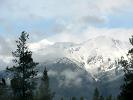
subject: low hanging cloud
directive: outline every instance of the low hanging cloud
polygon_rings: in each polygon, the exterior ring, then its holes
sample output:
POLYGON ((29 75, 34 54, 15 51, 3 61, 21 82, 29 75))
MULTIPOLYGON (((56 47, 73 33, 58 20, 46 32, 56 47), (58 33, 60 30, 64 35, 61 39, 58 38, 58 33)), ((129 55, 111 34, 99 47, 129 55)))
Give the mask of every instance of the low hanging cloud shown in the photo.
POLYGON ((11 53, 15 45, 13 41, 11 39, 3 38, 5 37, 0 37, 0 55, 7 56, 11 55, 13 53, 11 53))
POLYGON ((59 80, 59 86, 63 86, 70 87, 72 85, 80 87, 82 83, 82 78, 79 76, 83 73, 79 72, 72 72, 74 71, 67 69, 69 70, 63 70, 65 71, 61 72, 60 77, 61 77, 65 78, 63 80, 59 80))
POLYGON ((12 61, 13 57, 12 58, 12 53, 15 47, 15 41, 14 43, 11 39, 5 38, 1 36, 0 39, 0 70, 2 70, 6 68, 9 64, 12 65, 12 61))

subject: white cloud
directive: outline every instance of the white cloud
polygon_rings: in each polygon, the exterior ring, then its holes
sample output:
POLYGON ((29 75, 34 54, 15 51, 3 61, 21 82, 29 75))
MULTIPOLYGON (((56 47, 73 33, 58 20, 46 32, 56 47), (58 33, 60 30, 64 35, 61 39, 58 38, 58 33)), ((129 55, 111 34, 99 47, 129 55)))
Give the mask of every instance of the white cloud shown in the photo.
MULTIPOLYGON (((10 32, 13 28, 10 22, 11 21, 15 21, 19 24, 17 21, 23 21, 21 22, 29 21, 33 22, 43 20, 50 20, 48 19, 56 20, 54 24, 56 24, 51 28, 50 29, 55 33, 62 33, 60 37, 65 36, 66 36, 66 40, 67 40, 72 37, 75 37, 75 34, 82 33, 82 31, 87 31, 83 29, 87 27, 95 27, 95 25, 102 25, 106 23, 108 23, 108 17, 112 15, 115 15, 121 13, 121 12, 126 14, 126 12, 131 10, 133 8, 132 5, 133 4, 132 0, 85 0, 10 0, 12 1, 6 0, 1 0, 0 9, 1 14, 0 18, 2 21, 3 28, 4 26, 5 28, 6 26, 10 32), (11 25, 11 29, 10 27, 11 25), (71 37, 70 35, 71 33, 71 37)), ((35 29, 35 31, 40 31, 39 29, 35 29)), ((36 34, 34 38, 38 37, 39 38, 36 34)), ((58 38, 57 41, 58 41, 62 40, 58 38)), ((57 36, 53 36, 51 37, 55 37, 57 36)))
POLYGON ((63 80, 59 80, 59 86, 63 86, 70 87, 72 85, 81 86, 82 82, 82 78, 79 76, 83 73, 81 72, 76 72, 72 71, 70 69, 66 70, 65 69, 62 73, 61 71, 61 77, 65 78, 63 80))
POLYGON ((29 48, 33 51, 35 51, 39 50, 44 47, 50 45, 54 44, 54 43, 49 41, 45 39, 42 40, 38 42, 32 43, 29 44, 29 48))
POLYGON ((64 30, 64 32, 59 33, 61 34, 56 34, 52 36, 51 36, 48 38, 47 39, 54 42, 74 42, 78 43, 88 40, 88 39, 103 35, 111 37, 115 39, 117 39, 123 41, 128 41, 131 36, 133 33, 133 29, 116 28, 115 28, 101 28, 89 27, 83 31, 77 33, 72 31, 75 30, 72 28, 73 30, 71 31, 64 30))
POLYGON ((87 37, 92 37, 90 38, 95 37, 102 35, 105 35, 113 38, 116 39, 123 41, 128 41, 131 36, 133 32, 133 29, 128 29, 124 28, 126 29, 122 28, 99 28, 91 27, 89 28, 83 32, 84 36, 84 38, 87 37))
POLYGON ((11 39, 5 38, 0 36, 0 55, 7 56, 11 55, 13 53, 11 53, 15 45, 14 46, 15 41, 14 43, 11 39))
POLYGON ((132 9, 132 4, 133 4, 132 0, 99 0, 97 3, 98 8, 104 13, 108 14, 109 13, 115 13, 115 14, 120 12, 120 11, 124 12, 122 11, 126 11, 130 9, 131 7, 132 9))
POLYGON ((49 75, 53 77, 58 76, 58 73, 57 72, 53 70, 49 70, 48 73, 49 75))

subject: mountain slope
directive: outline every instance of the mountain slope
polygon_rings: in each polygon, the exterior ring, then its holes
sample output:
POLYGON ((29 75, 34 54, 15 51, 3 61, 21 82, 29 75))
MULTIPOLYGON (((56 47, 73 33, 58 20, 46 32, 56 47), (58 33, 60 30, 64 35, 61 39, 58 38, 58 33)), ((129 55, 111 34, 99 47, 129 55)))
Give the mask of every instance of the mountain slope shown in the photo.
POLYGON ((107 71, 112 69, 116 67, 117 60, 121 58, 121 56, 127 57, 126 56, 127 52, 130 47, 131 46, 127 43, 116 40, 113 39, 108 37, 102 36, 100 37, 99 37, 89 40, 78 45, 74 47, 71 47, 66 50, 66 56, 71 59, 74 60, 75 60, 83 64, 86 70, 93 74, 95 70, 95 72, 99 69, 103 71, 107 71))
POLYGON ((37 51, 33 53, 34 55, 35 60, 38 60, 39 62, 43 62, 47 60, 53 60, 58 58, 62 58, 65 57, 71 60, 86 70, 94 76, 93 74, 98 73, 99 69, 100 70, 104 72, 104 71, 108 71, 116 68, 117 62, 121 57, 122 56, 126 57, 127 52, 130 47, 129 43, 124 42, 117 40, 115 40, 109 37, 104 36, 100 36, 89 40, 79 44, 69 43, 71 42, 61 43, 56 43, 52 45, 46 46, 45 48, 43 47, 37 51))

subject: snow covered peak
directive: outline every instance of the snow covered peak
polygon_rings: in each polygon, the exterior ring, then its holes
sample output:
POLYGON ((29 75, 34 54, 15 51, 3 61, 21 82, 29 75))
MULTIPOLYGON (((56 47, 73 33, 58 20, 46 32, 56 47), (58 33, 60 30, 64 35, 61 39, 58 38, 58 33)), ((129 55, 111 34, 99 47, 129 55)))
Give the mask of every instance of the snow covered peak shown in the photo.
MULTIPOLYGON (((108 62, 108 58, 109 59, 113 62, 114 61, 122 56, 126 56, 127 51, 129 50, 130 46, 128 43, 117 40, 114 39, 106 36, 100 36, 81 43, 80 44, 76 44, 69 42, 62 42, 52 43, 46 40, 41 41, 38 43, 32 44, 34 50, 35 57, 39 59, 37 56, 42 57, 40 58, 44 58, 53 59, 49 57, 66 57, 76 62, 82 63, 84 65, 87 70, 91 68, 91 69, 97 67, 97 68, 103 64, 103 62, 108 62)), ((106 63, 105 65, 107 65, 106 63)))
POLYGON ((67 49, 66 52, 66 56, 71 59, 75 60, 82 63, 87 71, 91 72, 95 71, 95 72, 99 69, 106 71, 110 70, 110 67, 111 65, 112 67, 111 68, 115 67, 115 66, 112 65, 116 62, 114 61, 119 60, 117 59, 121 58, 121 56, 125 56, 125 58, 128 50, 129 50, 130 46, 128 43, 113 39, 113 38, 108 37, 104 36, 99 36, 101 37, 97 37, 84 42, 80 44, 73 47, 67 49))
POLYGON ((64 62, 65 60, 65 62, 70 61, 66 59, 61 59, 64 58, 68 58, 71 61, 84 68, 89 72, 98 71, 99 69, 103 71, 107 71, 113 69, 115 66, 115 61, 123 56, 126 56, 127 52, 131 46, 129 45, 131 44, 122 41, 116 40, 112 38, 105 36, 101 36, 91 39, 90 39, 79 44, 77 44, 69 42, 60 42, 54 43, 49 41, 45 39, 38 42, 29 44, 30 49, 33 51, 33 57, 35 61, 39 62, 43 62, 46 60, 51 60, 59 58, 64 62))

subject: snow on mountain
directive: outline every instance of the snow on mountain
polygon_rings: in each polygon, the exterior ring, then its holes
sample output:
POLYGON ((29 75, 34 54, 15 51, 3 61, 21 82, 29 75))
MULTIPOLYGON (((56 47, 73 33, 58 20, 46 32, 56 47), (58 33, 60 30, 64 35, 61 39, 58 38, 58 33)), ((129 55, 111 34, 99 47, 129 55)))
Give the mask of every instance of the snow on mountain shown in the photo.
POLYGON ((40 41, 41 42, 33 43, 29 44, 29 48, 33 51, 33 57, 35 61, 40 62, 49 61, 53 61, 56 59, 60 59, 60 62, 64 62, 65 59, 62 58, 67 58, 71 60, 72 62, 77 64, 78 65, 82 68, 84 68, 87 72, 92 74, 93 77, 97 75, 100 72, 104 72, 116 69, 117 64, 117 60, 121 58, 121 56, 125 56, 126 57, 127 52, 131 46, 130 45, 129 43, 120 41, 106 36, 100 36, 92 39, 90 39, 79 44, 77 44, 69 42, 61 42, 53 43, 45 39, 40 41))
POLYGON ((112 39, 112 38, 101 36, 103 37, 98 37, 84 42, 79 44, 67 43, 60 43, 54 44, 48 47, 49 48, 42 49, 42 51, 40 51, 40 54, 43 54, 42 58, 48 58, 46 62, 44 63, 43 63, 41 68, 38 68, 42 71, 44 65, 48 67, 50 79, 52 80, 51 83, 53 83, 52 88, 52 89, 57 91, 61 91, 60 94, 69 97, 78 93, 83 95, 89 100, 93 93, 92 91, 93 91, 95 87, 100 87, 100 90, 102 94, 106 96, 111 94, 115 96, 119 94, 115 94, 119 92, 119 88, 122 82, 123 78, 123 73, 122 69, 118 66, 118 62, 114 60, 116 60, 120 58, 120 57, 126 55, 127 52, 130 47, 131 46, 127 43, 112 39), (48 54, 47 50, 53 50, 54 52, 48 54), (69 91, 70 94, 66 94, 66 91, 69 91), (84 90, 88 91, 87 95, 84 90), (60 57, 58 56, 57 58, 57 55, 61 55, 60 57), (81 91, 81 93, 78 92, 81 91))
POLYGON ((80 66, 80 67, 85 69, 89 73, 91 73, 92 77, 94 77, 95 80, 99 73, 101 73, 111 71, 116 69, 118 65, 118 59, 122 58, 120 57, 122 56, 126 57, 127 52, 131 46, 130 45, 129 43, 113 39, 113 38, 108 37, 104 36, 100 36, 83 42, 79 44, 77 44, 69 42, 60 42, 45 46, 46 47, 41 46, 40 49, 39 49, 34 52, 33 53, 34 58, 40 62, 49 61, 53 61, 56 59, 60 59, 60 62, 66 60, 61 58, 65 58, 65 57, 69 59, 80 66))
MULTIPOLYGON (((96 72, 97 69, 101 68, 101 70, 106 70, 107 72, 110 68, 109 67, 116 61, 121 58, 121 56, 127 57, 126 56, 127 52, 130 47, 130 45, 128 43, 117 40, 115 40, 109 37, 102 36, 98 37, 97 37, 84 42, 73 47, 71 47, 64 51, 66 51, 66 56, 71 59, 73 59, 84 64, 85 69, 88 71, 93 73, 94 70, 96 72)), ((116 67, 115 65, 114 67, 116 67)))

